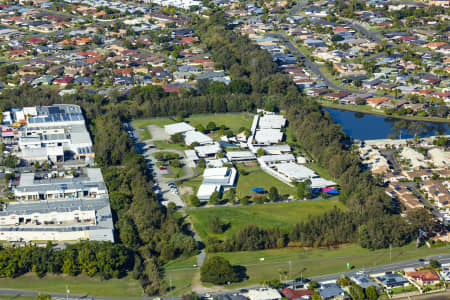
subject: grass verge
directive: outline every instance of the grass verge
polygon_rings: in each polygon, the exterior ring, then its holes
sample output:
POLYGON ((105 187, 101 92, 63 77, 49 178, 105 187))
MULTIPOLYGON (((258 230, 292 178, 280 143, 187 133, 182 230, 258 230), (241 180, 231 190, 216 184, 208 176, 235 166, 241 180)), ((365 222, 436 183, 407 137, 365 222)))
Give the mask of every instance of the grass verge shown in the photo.
MULTIPOLYGON (((264 280, 279 279, 279 274, 283 272, 287 272, 287 279, 298 278, 302 275, 305 277, 310 277, 343 272, 347 271, 346 265, 348 261, 354 269, 361 269, 378 265, 389 264, 389 249, 384 249, 373 251, 362 248, 356 245, 347 245, 336 249, 315 249, 311 250, 295 249, 280 249, 246 252, 215 253, 210 255, 217 255, 222 256, 229 260, 232 264, 244 266, 247 270, 247 274, 250 278, 243 282, 231 284, 230 288, 238 288, 251 285, 258 284, 264 280), (264 258, 263 262, 260 258, 264 258)), ((448 253, 448 249, 445 247, 431 249, 424 247, 416 249, 414 243, 406 246, 392 249, 392 263, 402 261, 421 258, 428 256, 448 253)))
POLYGON ((137 298, 142 296, 142 289, 138 281, 133 279, 129 276, 124 278, 118 279, 103 280, 97 277, 89 277, 81 275, 76 277, 61 275, 55 275, 49 274, 40 280, 33 272, 13 279, 9 278, 4 278, 0 279, 0 288, 16 289, 25 290, 38 291, 42 293, 58 293, 65 294, 66 290, 66 285, 69 289, 71 295, 76 295, 98 297, 137 298))
POLYGON ((278 226, 287 230, 288 228, 302 220, 306 220, 310 214, 313 216, 322 214, 335 206, 344 209, 344 205, 336 200, 319 200, 317 201, 310 201, 286 203, 273 203, 261 205, 240 206, 230 207, 218 207, 188 210, 187 212, 190 216, 195 229, 202 239, 212 236, 221 237, 230 237, 241 228, 249 224, 255 224, 263 228, 269 228, 278 226), (230 225, 227 231, 222 234, 214 234, 207 228, 214 217, 220 217, 221 221, 230 225))

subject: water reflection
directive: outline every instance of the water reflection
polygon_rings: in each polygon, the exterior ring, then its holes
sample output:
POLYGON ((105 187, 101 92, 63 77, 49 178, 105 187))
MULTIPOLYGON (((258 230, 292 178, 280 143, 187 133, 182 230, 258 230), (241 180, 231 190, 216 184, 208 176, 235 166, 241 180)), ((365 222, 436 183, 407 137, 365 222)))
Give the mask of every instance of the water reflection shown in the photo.
POLYGON ((411 138, 417 135, 424 136, 450 134, 450 126, 446 123, 439 123, 419 121, 413 121, 373 115, 357 112, 345 111, 337 109, 327 108, 326 109, 337 123, 341 124, 346 133, 356 139, 372 139, 395 138, 411 138))

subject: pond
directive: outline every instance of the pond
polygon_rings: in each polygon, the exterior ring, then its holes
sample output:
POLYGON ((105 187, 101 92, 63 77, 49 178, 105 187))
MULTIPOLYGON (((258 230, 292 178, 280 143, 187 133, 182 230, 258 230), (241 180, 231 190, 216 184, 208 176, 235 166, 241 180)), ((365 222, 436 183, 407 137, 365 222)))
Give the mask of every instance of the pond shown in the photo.
POLYGON ((325 108, 330 114, 334 118, 335 122, 341 125, 345 133, 355 139, 364 140, 394 138, 413 138, 416 134, 423 137, 426 136, 450 134, 450 128, 448 123, 442 123, 419 121, 413 121, 381 116, 330 108, 325 108))

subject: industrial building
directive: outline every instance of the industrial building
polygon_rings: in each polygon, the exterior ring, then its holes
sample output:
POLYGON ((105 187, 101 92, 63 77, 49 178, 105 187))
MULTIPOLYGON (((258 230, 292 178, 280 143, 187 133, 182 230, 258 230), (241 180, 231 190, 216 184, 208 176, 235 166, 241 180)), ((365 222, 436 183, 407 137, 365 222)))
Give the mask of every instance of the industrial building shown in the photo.
POLYGON ((30 162, 48 162, 56 163, 74 159, 91 161, 95 156, 92 141, 85 125, 85 121, 80 107, 76 105, 62 104, 56 104, 51 106, 44 106, 26 107, 22 109, 15 109, 3 113, 3 123, 6 127, 2 129, 2 136, 8 136, 8 143, 17 146, 15 155, 24 160, 30 162), (7 127, 11 126, 15 129, 13 130, 7 127))
POLYGON ((237 175, 237 170, 233 167, 230 168, 226 167, 221 167, 217 168, 209 168, 205 169, 203 176, 203 181, 198 190, 197 195, 200 201, 208 201, 213 193, 217 191, 221 194, 225 188, 233 187, 235 183, 237 175))
POLYGON ((107 241, 114 242, 114 227, 107 188, 100 168, 80 168, 94 158, 93 145, 80 107, 76 105, 58 104, 50 106, 26 107, 22 109, 15 109, 3 113, 2 137, 12 148, 12 154, 28 162, 51 162, 54 166, 37 169, 35 173, 20 173, 11 188, 15 201, 6 203, 0 213, 0 240, 8 242, 43 242, 47 241, 64 242, 74 242, 82 240, 107 241))
POLYGON ((62 176, 57 175, 59 178, 53 178, 54 175, 50 173, 50 178, 42 178, 36 179, 36 175, 33 173, 26 173, 22 174, 19 185, 12 189, 16 200, 23 201, 53 200, 70 198, 74 199, 79 198, 96 198, 102 195, 107 195, 107 189, 102 176, 100 168, 87 168, 82 170, 82 173, 76 176, 71 174, 67 175, 62 171, 62 176))
POLYGON ((114 242, 113 231, 114 229, 108 196, 104 194, 101 198, 89 199, 40 201, 30 203, 25 203, 17 202, 7 203, 0 215, 0 240, 12 242, 45 241, 71 241, 84 240, 107 241, 114 242))

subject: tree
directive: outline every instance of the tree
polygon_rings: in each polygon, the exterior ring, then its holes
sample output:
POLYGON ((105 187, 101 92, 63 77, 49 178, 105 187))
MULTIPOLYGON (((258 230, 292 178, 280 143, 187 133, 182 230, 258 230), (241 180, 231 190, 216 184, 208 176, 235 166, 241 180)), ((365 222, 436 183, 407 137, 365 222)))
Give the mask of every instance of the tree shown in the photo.
POLYGON ((206 167, 206 162, 204 158, 200 158, 198 162, 197 163, 197 167, 201 169, 205 169, 206 167))
POLYGON ((211 121, 207 124, 206 129, 209 131, 215 131, 217 127, 215 123, 211 121))
POLYGON ((218 191, 214 191, 211 195, 209 199, 209 204, 218 204, 220 200, 220 193, 218 191))
POLYGON ((313 291, 312 298, 314 300, 322 300, 322 298, 317 291, 313 291))
POLYGON ((269 197, 270 201, 274 202, 278 200, 280 196, 279 195, 278 191, 276 187, 271 187, 269 190, 269 197))
POLYGON ((223 225, 219 217, 217 216, 216 215, 210 223, 209 226, 210 231, 216 234, 220 234, 223 233, 223 225))
POLYGON ((190 199, 190 202, 191 206, 196 207, 200 206, 200 204, 201 204, 199 199, 196 195, 192 195, 190 199))
POLYGON ((172 143, 177 144, 182 143, 183 141, 183 135, 181 133, 177 133, 170 136, 170 138, 172 143))
POLYGON ((336 42, 344 40, 344 38, 340 35, 334 35, 331 37, 331 41, 334 42, 336 42))
POLYGON ((257 152, 257 156, 261 156, 265 155, 265 150, 262 148, 258 148, 257 152))
POLYGON ((432 259, 429 262, 430 267, 431 267, 435 269, 439 268, 442 265, 439 262, 439 261, 432 259))
POLYGON ((365 291, 367 299, 370 300, 376 300, 378 297, 378 295, 375 287, 374 286, 371 286, 367 287, 365 291))
POLYGON ((338 282, 340 286, 345 287, 350 285, 351 283, 350 279, 346 276, 345 275, 341 275, 337 281, 338 282))
POLYGON ((307 199, 311 198, 311 189, 310 184, 311 186, 311 181, 308 179, 304 181, 297 184, 296 196, 300 199, 307 199))
POLYGON ((354 300, 361 300, 365 299, 364 289, 361 287, 355 284, 352 284, 349 289, 351 295, 354 300))
POLYGON ((204 126, 200 124, 196 124, 194 127, 197 131, 201 132, 205 132, 205 128, 204 126))
POLYGON ((315 289, 319 287, 319 285, 317 281, 310 281, 308 284, 308 288, 311 289, 315 289))
POLYGON ((358 96, 355 100, 355 104, 359 105, 363 105, 367 102, 365 100, 359 97, 358 96))
POLYGON ((239 281, 239 274, 235 270, 228 260, 222 257, 218 256, 207 257, 207 258, 200 270, 201 272, 201 282, 207 282, 219 285, 223 285, 229 282, 235 282, 239 281))

